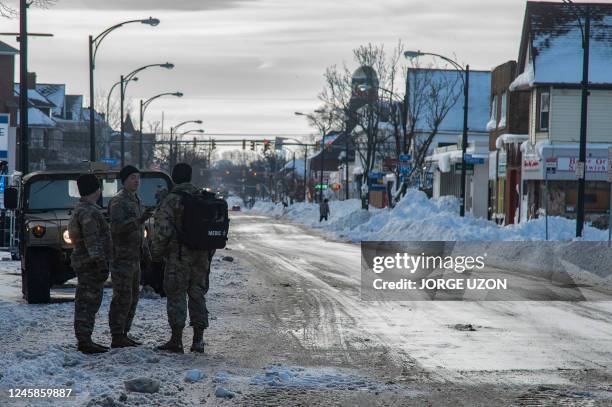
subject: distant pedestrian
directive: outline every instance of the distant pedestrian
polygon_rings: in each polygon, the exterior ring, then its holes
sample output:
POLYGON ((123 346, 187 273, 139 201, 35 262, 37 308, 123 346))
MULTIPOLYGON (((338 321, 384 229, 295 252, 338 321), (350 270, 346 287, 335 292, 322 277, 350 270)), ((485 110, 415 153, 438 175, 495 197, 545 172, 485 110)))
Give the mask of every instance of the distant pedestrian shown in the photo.
POLYGON ((101 193, 99 180, 92 174, 84 174, 77 179, 77 186, 81 198, 73 211, 68 227, 68 232, 74 246, 71 256, 71 265, 77 276, 77 286, 75 298, 74 325, 75 334, 78 344, 78 350, 87 354, 108 352, 108 348, 92 341, 92 335, 95 323, 95 318, 102 301, 104 284, 109 275, 109 261, 112 254, 112 246, 111 235, 108 224, 103 215, 101 209, 96 203, 100 197, 101 193))
POLYGON ((330 214, 330 210, 327 197, 319 204, 320 218, 319 223, 323 220, 327 221, 330 214))

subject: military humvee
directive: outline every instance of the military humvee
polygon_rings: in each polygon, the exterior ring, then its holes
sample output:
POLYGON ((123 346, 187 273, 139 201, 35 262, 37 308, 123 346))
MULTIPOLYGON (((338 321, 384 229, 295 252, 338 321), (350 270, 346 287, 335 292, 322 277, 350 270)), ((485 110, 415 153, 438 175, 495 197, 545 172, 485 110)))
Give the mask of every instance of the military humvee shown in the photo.
MULTIPOLYGON (((5 207, 16 211, 16 231, 19 244, 19 256, 21 260, 22 276, 22 293, 28 303, 49 303, 51 286, 62 284, 76 276, 70 265, 72 245, 67 229, 72 210, 80 197, 77 186, 76 180, 83 171, 44 171, 30 173, 23 177, 17 187, 9 188, 5 191, 5 207)), ((146 207, 155 207, 159 201, 171 188, 172 183, 170 178, 166 173, 155 171, 141 171, 141 184, 138 194, 146 207)), ((106 170, 98 171, 92 172, 101 180, 102 194, 98 204, 106 211, 109 201, 121 188, 121 181, 117 179, 118 172, 106 170)), ((145 229, 145 236, 150 241, 153 220, 149 219, 145 229)))

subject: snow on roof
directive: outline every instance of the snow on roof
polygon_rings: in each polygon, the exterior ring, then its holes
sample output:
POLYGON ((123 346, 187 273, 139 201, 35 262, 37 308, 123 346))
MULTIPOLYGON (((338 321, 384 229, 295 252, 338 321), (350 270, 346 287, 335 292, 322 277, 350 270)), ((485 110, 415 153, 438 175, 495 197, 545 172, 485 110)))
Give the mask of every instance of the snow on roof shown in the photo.
POLYGON ((52 102, 55 106, 53 109, 52 115, 60 117, 63 116, 63 112, 65 101, 65 84, 36 84, 36 90, 45 97, 52 102))
MULTIPOLYGON (((301 159, 296 159, 295 162, 295 170, 297 175, 303 174, 304 172, 304 160, 303 158, 301 159)), ((283 168, 286 170, 292 170, 293 168, 293 160, 289 160, 285 166, 283 168)))
MULTIPOLYGON (((410 92, 419 91, 416 89, 422 89, 423 77, 426 75, 431 75, 431 81, 442 80, 455 84, 451 91, 458 96, 457 101, 449 111, 439 127, 439 131, 454 131, 461 132, 463 128, 463 83, 461 79, 455 80, 460 73, 453 69, 411 69, 409 72, 409 80, 410 92)), ((469 90, 469 99, 468 126, 471 132, 487 132, 486 126, 489 119, 489 111, 491 80, 491 71, 470 71, 469 90)), ((417 131, 429 131, 429 126, 427 117, 432 115, 425 107, 423 114, 418 119, 416 125, 417 131)))
POLYGON ((511 91, 527 89, 533 86, 535 81, 535 75, 532 61, 529 61, 527 68, 524 72, 517 76, 514 81, 510 84, 509 89, 511 91))
MULTIPOLYGON (((435 152, 430 156, 426 157, 426 161, 435 163, 438 167, 441 172, 446 173, 451 171, 451 164, 454 163, 461 162, 462 158, 462 150, 447 150, 445 151, 435 152)), ((472 155, 472 158, 482 158, 486 160, 490 157, 487 151, 481 151, 478 147, 470 146, 466 149, 466 154, 472 155)))
MULTIPOLYGON (((544 150, 574 150, 578 151, 579 147, 579 143, 551 143, 550 140, 542 140, 537 142, 533 148, 537 153, 539 157, 544 157, 544 150)), ((587 152, 595 150, 607 150, 612 147, 612 143, 587 143, 586 148, 587 152)))
MULTIPOLYGON (((27 93, 30 103, 38 107, 56 107, 51 101, 34 89, 28 89, 27 93)), ((14 96, 20 96, 19 87, 20 87, 19 83, 14 83, 14 96)))
MULTIPOLYGON (((55 121, 51 118, 46 115, 40 110, 34 107, 30 107, 28 110, 28 126, 47 127, 55 127, 56 125, 55 121)), ((19 125, 19 115, 17 115, 17 125, 19 125)))
POLYGON ((521 143, 527 140, 528 140, 529 136, 526 134, 501 134, 496 140, 496 148, 500 150, 503 146, 503 144, 521 143))
MULTIPOLYGON (((528 70, 527 62, 531 54, 534 64, 534 72, 533 83, 543 83, 576 84, 581 82, 582 76, 582 63, 583 55, 580 22, 584 24, 583 13, 583 5, 570 6, 562 3, 540 2, 528 2, 527 4, 519 62, 522 69, 521 73, 528 70)), ((591 83, 598 84, 612 84, 612 71, 609 67, 609 63, 612 58, 612 4, 590 4, 591 24, 589 78, 591 83)))

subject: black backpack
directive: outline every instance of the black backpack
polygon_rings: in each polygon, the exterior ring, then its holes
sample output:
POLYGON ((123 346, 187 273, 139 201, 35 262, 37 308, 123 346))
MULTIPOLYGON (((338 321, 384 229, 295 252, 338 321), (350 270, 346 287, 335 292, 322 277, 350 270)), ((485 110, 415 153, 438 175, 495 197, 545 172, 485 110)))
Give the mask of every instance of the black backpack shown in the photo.
POLYGON ((181 191, 171 191, 174 193, 181 196, 183 208, 182 219, 182 223, 177 230, 179 243, 191 249, 200 250, 210 250, 221 249, 226 246, 229 224, 228 207, 227 202, 223 199, 216 198, 215 194, 204 190, 199 190, 193 193, 181 191))

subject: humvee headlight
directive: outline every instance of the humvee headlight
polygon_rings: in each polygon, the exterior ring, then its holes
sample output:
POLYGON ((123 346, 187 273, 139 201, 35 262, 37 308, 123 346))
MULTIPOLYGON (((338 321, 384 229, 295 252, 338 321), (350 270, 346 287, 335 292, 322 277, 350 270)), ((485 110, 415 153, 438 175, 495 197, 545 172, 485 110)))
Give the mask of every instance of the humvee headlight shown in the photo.
POLYGON ((45 227, 41 225, 36 225, 30 230, 32 230, 32 234, 36 237, 41 238, 43 237, 46 231, 46 227, 45 227))
POLYGON ((68 244, 72 244, 72 241, 70 237, 68 229, 63 232, 63 238, 64 242, 68 244))

